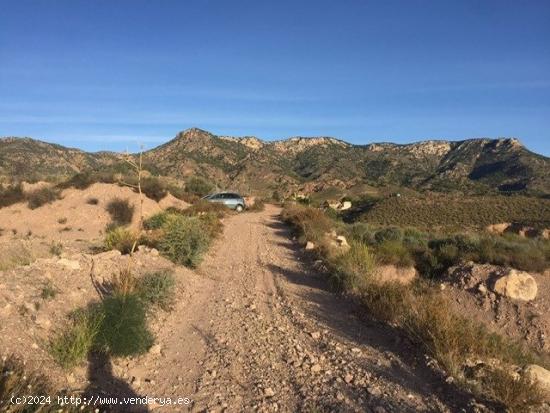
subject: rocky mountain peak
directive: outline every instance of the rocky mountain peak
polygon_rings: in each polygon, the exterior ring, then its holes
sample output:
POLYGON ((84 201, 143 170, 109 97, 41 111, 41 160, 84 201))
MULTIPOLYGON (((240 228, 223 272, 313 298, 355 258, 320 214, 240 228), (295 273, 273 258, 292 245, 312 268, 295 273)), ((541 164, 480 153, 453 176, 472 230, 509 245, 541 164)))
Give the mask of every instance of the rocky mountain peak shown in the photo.
POLYGON ((185 130, 179 133, 178 134, 176 138, 180 139, 191 140, 210 138, 214 137, 214 135, 207 131, 203 130, 199 128, 194 127, 185 130))

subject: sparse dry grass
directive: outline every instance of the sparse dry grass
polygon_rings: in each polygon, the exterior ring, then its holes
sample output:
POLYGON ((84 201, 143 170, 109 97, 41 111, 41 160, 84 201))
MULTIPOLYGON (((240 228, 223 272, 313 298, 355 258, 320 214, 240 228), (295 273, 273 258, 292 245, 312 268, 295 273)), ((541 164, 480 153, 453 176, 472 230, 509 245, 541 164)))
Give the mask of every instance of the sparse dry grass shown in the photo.
POLYGON ((24 245, 18 244, 8 248, 4 248, 0 253, 0 271, 4 271, 12 269, 21 266, 28 265, 35 261, 36 257, 32 249, 24 245))

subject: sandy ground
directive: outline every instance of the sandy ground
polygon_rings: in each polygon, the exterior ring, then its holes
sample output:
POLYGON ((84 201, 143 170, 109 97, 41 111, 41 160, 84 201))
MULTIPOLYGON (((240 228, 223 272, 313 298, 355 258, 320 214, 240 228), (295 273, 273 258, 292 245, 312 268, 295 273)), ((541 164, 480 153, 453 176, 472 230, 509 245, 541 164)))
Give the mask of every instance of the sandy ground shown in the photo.
MULTIPOLYGON (((128 199, 134 207, 134 213, 132 225, 136 227, 139 221, 139 195, 130 188, 112 184, 96 183, 85 189, 81 190, 71 188, 63 191, 60 199, 35 209, 29 209, 26 203, 19 203, 0 209, 0 246, 14 239, 19 239, 23 237, 38 239, 46 243, 59 242, 65 245, 77 245, 77 248, 83 248, 83 245, 102 239, 106 227, 111 221, 111 217, 106 210, 108 203, 115 198, 128 199), (92 205, 91 200, 98 203, 92 205)), ((188 204, 175 198, 169 194, 160 203, 143 196, 143 216, 147 217, 171 206, 186 208, 188 204)))

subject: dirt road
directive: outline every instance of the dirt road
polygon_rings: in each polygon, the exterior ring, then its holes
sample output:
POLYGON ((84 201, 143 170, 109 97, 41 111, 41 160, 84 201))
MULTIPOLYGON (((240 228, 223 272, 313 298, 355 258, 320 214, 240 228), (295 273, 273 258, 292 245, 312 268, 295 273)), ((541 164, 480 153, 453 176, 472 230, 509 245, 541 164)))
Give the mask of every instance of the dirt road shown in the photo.
MULTIPOLYGON (((279 209, 268 205, 264 212, 235 215, 226 219, 224 233, 196 272, 185 271, 181 297, 174 311, 156 322, 157 338, 161 345, 145 356, 116 366, 114 371, 126 377, 136 394, 155 396, 187 396, 194 400, 189 410, 195 412, 209 411, 246 412, 251 411, 312 412, 316 411, 401 412, 432 411, 475 411, 474 402, 426 366, 427 360, 390 328, 367 322, 350 301, 324 290, 323 276, 317 274, 300 249, 292 240, 289 229, 278 220, 279 209)), ((161 411, 186 411, 186 408, 157 407, 161 411)))

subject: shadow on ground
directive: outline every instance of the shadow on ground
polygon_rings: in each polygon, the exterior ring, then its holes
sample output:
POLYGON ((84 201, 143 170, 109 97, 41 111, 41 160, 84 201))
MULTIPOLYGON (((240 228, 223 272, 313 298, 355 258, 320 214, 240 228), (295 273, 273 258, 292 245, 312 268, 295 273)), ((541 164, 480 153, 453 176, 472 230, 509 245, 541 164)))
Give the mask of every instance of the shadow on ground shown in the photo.
POLYGON ((83 393, 87 400, 91 400, 91 404, 95 406, 101 406, 100 410, 110 412, 122 412, 145 413, 150 411, 147 405, 133 404, 124 404, 123 398, 140 398, 144 397, 136 393, 128 383, 114 376, 112 369, 112 364, 109 356, 104 353, 90 353, 88 357, 88 379, 90 383, 83 393))

